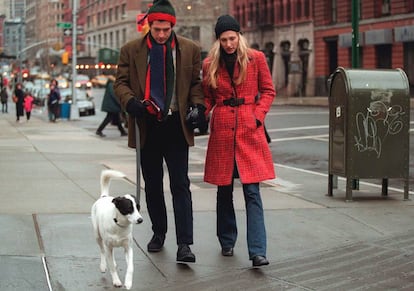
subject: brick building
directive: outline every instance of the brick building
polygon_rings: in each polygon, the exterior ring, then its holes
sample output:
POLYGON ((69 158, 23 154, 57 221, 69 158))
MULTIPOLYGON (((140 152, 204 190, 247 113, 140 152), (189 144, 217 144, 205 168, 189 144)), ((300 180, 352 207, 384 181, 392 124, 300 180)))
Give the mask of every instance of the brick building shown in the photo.
MULTIPOLYGON (((328 94, 326 82, 330 75, 338 66, 351 67, 352 63, 352 22, 351 1, 327 0, 232 0, 230 11, 240 22, 244 33, 250 44, 262 49, 268 58, 276 88, 279 96, 324 96, 328 94)), ((414 84, 414 0, 365 0, 359 2, 359 38, 360 68, 403 68, 408 76, 412 93, 414 84)))
MULTIPOLYGON (((360 67, 372 69, 379 68, 402 68, 408 76, 412 94, 414 86, 414 0, 380 0, 365 0, 360 2, 359 9, 359 51, 360 67)), ((315 54, 315 71, 316 95, 326 95, 326 80, 337 66, 352 67, 352 15, 350 2, 326 0, 314 2, 315 10, 314 20, 315 26, 314 40, 315 54)))

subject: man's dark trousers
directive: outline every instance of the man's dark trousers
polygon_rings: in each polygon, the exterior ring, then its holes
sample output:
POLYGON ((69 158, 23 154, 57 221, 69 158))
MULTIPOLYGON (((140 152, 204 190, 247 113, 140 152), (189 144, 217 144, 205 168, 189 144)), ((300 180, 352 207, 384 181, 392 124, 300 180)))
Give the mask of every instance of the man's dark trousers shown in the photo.
POLYGON ((167 216, 163 185, 163 160, 165 160, 168 170, 173 203, 177 244, 193 244, 193 225, 192 202, 190 187, 190 182, 188 176, 188 162, 189 148, 184 136, 178 111, 168 116, 166 120, 161 122, 148 117, 146 142, 143 149, 141 149, 141 167, 145 185, 146 201, 150 218, 152 222, 152 229, 155 235, 165 236, 167 229, 167 216))

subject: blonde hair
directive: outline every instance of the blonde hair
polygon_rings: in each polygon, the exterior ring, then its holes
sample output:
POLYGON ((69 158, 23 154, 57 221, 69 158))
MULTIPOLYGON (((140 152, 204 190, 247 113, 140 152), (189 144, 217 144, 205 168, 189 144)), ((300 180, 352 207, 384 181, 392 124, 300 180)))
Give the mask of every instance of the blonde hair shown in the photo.
MULTIPOLYGON (((218 71, 220 64, 220 56, 221 52, 220 41, 218 38, 214 43, 211 49, 208 54, 209 66, 206 77, 208 85, 215 89, 217 88, 218 71)), ((236 61, 239 65, 240 69, 239 77, 235 80, 235 84, 238 85, 242 83, 246 79, 247 71, 247 67, 249 60, 249 53, 251 49, 249 47, 246 38, 240 33, 238 33, 239 43, 236 51, 237 57, 236 61)))

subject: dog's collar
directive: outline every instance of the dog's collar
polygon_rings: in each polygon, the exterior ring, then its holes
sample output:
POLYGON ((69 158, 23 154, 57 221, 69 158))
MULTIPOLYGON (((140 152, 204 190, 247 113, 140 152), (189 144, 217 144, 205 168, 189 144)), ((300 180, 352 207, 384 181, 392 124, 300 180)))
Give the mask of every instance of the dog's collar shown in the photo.
POLYGON ((115 223, 117 225, 122 228, 125 228, 129 226, 127 225, 123 225, 119 224, 117 218, 113 218, 113 220, 115 223))

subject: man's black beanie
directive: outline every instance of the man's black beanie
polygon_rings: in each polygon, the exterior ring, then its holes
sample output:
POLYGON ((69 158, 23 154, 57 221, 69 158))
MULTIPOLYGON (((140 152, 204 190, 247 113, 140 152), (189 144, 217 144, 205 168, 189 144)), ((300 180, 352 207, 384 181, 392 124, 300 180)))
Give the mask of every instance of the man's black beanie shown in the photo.
POLYGON ((215 31, 216 39, 218 39, 222 33, 229 30, 237 32, 240 32, 240 25, 237 21, 236 19, 229 15, 223 15, 218 18, 215 28, 215 31))

